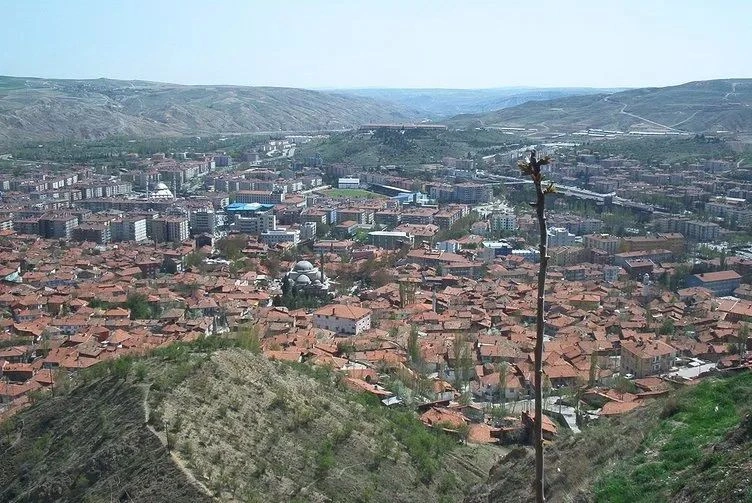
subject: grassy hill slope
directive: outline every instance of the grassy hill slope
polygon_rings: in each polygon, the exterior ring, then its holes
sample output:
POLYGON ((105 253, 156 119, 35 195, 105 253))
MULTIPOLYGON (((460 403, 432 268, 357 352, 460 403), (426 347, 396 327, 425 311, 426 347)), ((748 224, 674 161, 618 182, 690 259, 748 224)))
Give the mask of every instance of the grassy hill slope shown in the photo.
MULTIPOLYGON (((733 377, 707 381, 679 392, 674 396, 625 416, 605 421, 586 430, 582 435, 565 437, 546 450, 547 473, 546 478, 547 502, 621 502, 626 503, 752 501, 749 476, 752 461, 752 374, 745 373, 733 377)), ((532 453, 523 449, 516 449, 491 470, 488 483, 475 488, 467 503, 515 502, 533 501, 531 486, 534 466, 532 453)))
POLYGON ((397 105, 361 97, 290 88, 232 86, 190 86, 140 81, 124 81, 104 79, 88 80, 67 80, 0 77, 0 142, 28 140, 77 139, 103 138, 115 135, 137 137, 195 134, 223 134, 265 131, 296 131, 349 128, 367 122, 408 121, 416 117, 415 113, 397 105))
POLYGON ((81 501, 95 502, 116 501, 166 501, 185 503, 211 501, 206 495, 189 483, 158 439, 147 429, 144 419, 142 390, 113 376, 75 387, 67 396, 45 400, 4 424, 4 433, 0 441, 0 501, 26 503, 81 501))
POLYGON ((672 87, 634 89, 611 94, 566 97, 547 101, 531 101, 518 106, 484 114, 458 116, 445 122, 456 127, 479 127, 500 126, 537 128, 541 130, 574 131, 590 128, 625 131, 636 130, 701 132, 732 131, 752 132, 752 79, 727 79, 719 80, 692 82, 672 87))
POLYGON ((19 414, 0 441, 3 457, 0 485, 0 501, 110 501, 110 491, 119 501, 220 501, 393 502, 462 500, 469 487, 482 481, 501 452, 496 448, 463 446, 453 437, 427 430, 409 411, 387 410, 371 397, 346 390, 331 372, 302 365, 275 363, 245 350, 198 351, 195 347, 173 346, 127 368, 124 363, 105 365, 84 375, 69 392, 50 398, 19 414))

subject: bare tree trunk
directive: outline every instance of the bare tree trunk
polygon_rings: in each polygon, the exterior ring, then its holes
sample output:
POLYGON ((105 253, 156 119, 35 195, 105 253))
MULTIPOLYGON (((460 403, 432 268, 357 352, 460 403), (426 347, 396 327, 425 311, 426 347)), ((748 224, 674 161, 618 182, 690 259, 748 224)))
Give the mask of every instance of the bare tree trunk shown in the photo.
POLYGON ((540 263, 538 277, 537 310, 536 328, 535 361, 535 422, 534 441, 536 456, 536 478, 535 482, 536 502, 545 502, 544 487, 544 468, 542 422, 542 402, 543 374, 542 365, 544 330, 544 302, 546 275, 548 262, 547 249, 547 230, 545 212, 545 196, 539 179, 535 184, 537 196, 536 209, 540 232, 540 242, 539 246, 540 256, 540 263))
POLYGON ((541 166, 549 163, 549 157, 536 159, 536 151, 532 150, 529 161, 519 163, 521 170, 532 178, 536 193, 536 200, 533 204, 536 209, 537 220, 539 225, 540 242, 539 246, 540 262, 538 278, 536 330, 536 341, 534 355, 535 374, 534 378, 535 392, 535 418, 533 430, 533 442, 535 449, 535 461, 536 469, 535 488, 536 502, 541 503, 545 502, 544 483, 544 465, 542 428, 543 416, 543 375, 542 366, 544 327, 545 318, 544 307, 545 287, 548 262, 547 249, 547 229, 545 211, 545 197, 547 193, 554 192, 552 183, 545 190, 542 185, 541 166))

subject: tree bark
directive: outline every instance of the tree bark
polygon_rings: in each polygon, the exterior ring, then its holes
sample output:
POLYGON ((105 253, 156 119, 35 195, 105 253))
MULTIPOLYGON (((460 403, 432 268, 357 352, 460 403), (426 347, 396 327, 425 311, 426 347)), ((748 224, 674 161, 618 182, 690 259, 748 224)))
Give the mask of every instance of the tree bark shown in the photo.
POLYGON ((544 303, 546 276, 548 263, 547 248, 547 229, 545 211, 545 194, 542 187, 541 164, 536 158, 536 153, 532 150, 530 162, 533 172, 533 179, 536 192, 536 211, 540 235, 539 251, 540 255, 540 263, 538 277, 536 332, 536 341, 534 354, 535 374, 535 417, 533 439, 535 450, 535 463, 536 471, 535 486, 536 502, 540 503, 545 502, 544 483, 544 467, 542 426, 543 416, 542 408, 543 404, 543 376, 542 365, 544 330, 544 303))

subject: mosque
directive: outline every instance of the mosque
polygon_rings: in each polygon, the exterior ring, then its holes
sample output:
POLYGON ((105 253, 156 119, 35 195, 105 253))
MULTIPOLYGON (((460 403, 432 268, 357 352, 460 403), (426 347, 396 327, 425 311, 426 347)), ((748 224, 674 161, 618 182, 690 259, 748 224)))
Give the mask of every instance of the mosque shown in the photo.
POLYGON ((306 293, 322 295, 328 293, 330 285, 330 281, 324 272, 307 260, 302 260, 297 262, 294 266, 285 276, 283 280, 288 286, 293 287, 298 291, 305 291, 306 293))

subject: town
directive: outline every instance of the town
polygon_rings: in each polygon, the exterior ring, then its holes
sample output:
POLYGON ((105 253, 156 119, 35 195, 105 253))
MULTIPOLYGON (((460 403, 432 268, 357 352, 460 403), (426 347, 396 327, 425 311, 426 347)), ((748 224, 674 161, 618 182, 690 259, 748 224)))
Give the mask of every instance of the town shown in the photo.
MULTIPOLYGON (((0 292, 0 414, 8 418, 80 371, 118 357, 144 355, 159 347, 214 337, 232 338, 250 330, 267 358, 326 366, 344 375, 348 388, 377 396, 385 406, 417 409, 424 424, 459 433, 470 443, 506 444, 524 441, 531 423, 535 284, 538 271, 537 222, 528 204, 531 194, 515 163, 526 151, 445 159, 422 166, 420 176, 406 176, 399 166, 368 167, 295 155, 299 144, 326 141, 327 135, 278 137, 253 147, 235 160, 225 151, 130 153, 110 165, 37 164, 22 174, 0 176, 0 248, 3 253, 0 292)), ((544 360, 547 440, 564 427, 576 432, 599 417, 623 414, 705 376, 749 367, 749 324, 752 320, 752 249, 746 233, 752 225, 750 169, 730 160, 709 159, 680 167, 665 163, 653 165, 571 144, 533 144, 555 158, 545 175, 560 188, 550 204, 548 236, 551 260, 546 305, 544 360)), ((404 130, 405 126, 367 125, 358 133, 369 137, 380 130, 404 130)), ((415 128, 415 134, 432 134, 430 128, 415 128)))

